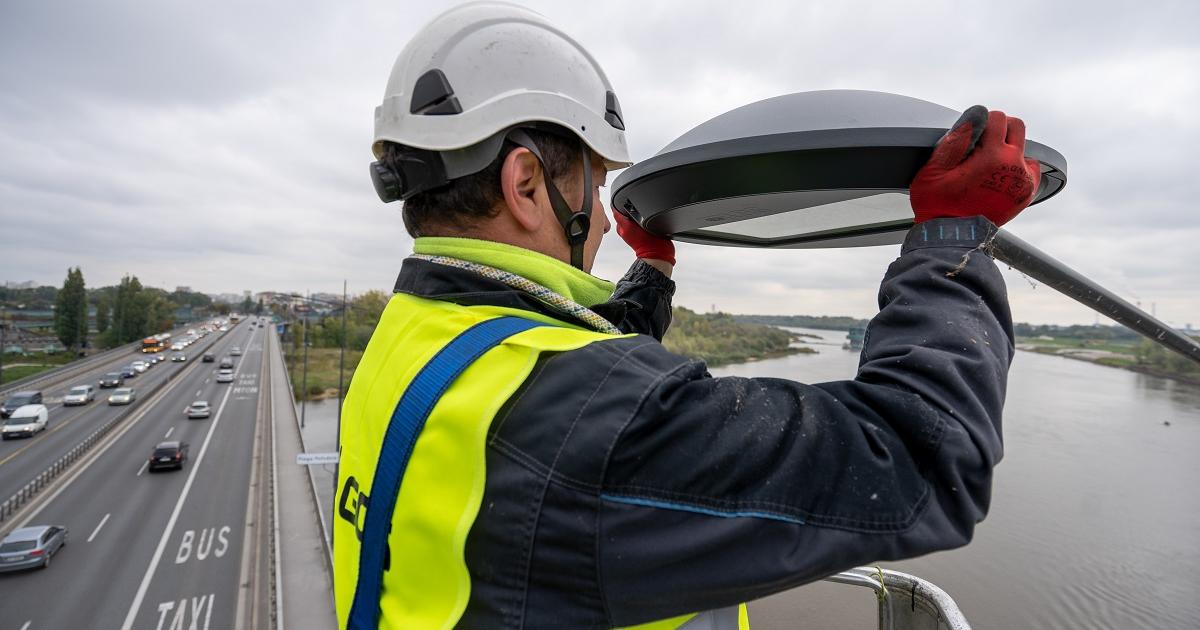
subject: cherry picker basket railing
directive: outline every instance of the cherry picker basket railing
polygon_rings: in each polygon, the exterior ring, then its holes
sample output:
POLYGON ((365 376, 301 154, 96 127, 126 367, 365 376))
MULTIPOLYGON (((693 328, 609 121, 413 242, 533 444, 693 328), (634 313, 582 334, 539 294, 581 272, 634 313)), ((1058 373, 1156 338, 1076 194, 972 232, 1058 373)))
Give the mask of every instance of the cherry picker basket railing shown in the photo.
POLYGON ((878 601, 878 629, 883 630, 970 630, 970 625, 952 598, 944 591, 929 581, 901 572, 873 567, 859 567, 828 577, 825 581, 861 586, 872 589, 878 601))

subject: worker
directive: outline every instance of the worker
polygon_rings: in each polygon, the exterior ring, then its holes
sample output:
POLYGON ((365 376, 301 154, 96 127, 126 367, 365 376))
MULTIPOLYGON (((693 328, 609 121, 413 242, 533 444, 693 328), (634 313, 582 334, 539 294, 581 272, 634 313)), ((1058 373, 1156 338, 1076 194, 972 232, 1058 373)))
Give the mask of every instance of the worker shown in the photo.
POLYGON ((451 8, 419 31, 399 55, 376 113, 371 176, 383 201, 403 201, 403 221, 415 240, 345 398, 334 534, 335 591, 339 624, 352 628, 745 628, 745 603, 866 563, 895 560, 966 545, 988 508, 993 468, 1002 455, 1001 414, 1014 342, 1004 282, 987 252, 988 236, 1028 205, 1040 181, 1036 163, 1025 160, 1023 122, 974 106, 949 130, 910 187, 916 222, 883 280, 855 379, 814 385, 774 378, 711 377, 703 362, 671 353, 660 342, 670 323, 675 247, 618 213, 613 220, 638 259, 615 286, 590 274, 601 240, 611 227, 599 194, 609 171, 630 165, 624 118, 616 93, 597 62, 572 38, 532 11, 508 4, 482 3, 451 8))

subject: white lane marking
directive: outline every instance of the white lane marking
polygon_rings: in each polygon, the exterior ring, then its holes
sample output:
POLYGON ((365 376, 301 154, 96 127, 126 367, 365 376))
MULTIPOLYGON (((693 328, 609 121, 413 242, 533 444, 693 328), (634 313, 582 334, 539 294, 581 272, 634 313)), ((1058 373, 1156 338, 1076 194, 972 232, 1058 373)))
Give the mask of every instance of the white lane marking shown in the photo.
POLYGON ((28 621, 27 621, 22 625, 20 630, 27 630, 30 626, 32 621, 30 620, 28 621))
POLYGON ((182 508, 189 494, 195 478, 206 453, 214 432, 220 421, 226 404, 232 390, 227 390, 203 443, 199 453, 192 465, 188 478, 161 537, 150 564, 143 578, 122 626, 122 630, 131 630, 150 583, 180 514, 182 508))
POLYGON ((210 382, 210 378, 206 378, 204 382, 205 382, 205 384, 209 383, 210 382))
POLYGON ((174 427, 171 427, 164 436, 164 439, 169 438, 172 433, 173 433, 174 427))
POLYGON ((101 529, 110 517, 111 513, 106 513, 104 517, 96 527, 87 540, 89 543, 93 541, 101 529))
POLYGON ((197 397, 201 396, 203 390, 201 389, 197 391, 196 395, 197 397))
POLYGON ((138 472, 136 476, 140 476, 146 469, 148 465, 148 460, 144 461, 138 472))

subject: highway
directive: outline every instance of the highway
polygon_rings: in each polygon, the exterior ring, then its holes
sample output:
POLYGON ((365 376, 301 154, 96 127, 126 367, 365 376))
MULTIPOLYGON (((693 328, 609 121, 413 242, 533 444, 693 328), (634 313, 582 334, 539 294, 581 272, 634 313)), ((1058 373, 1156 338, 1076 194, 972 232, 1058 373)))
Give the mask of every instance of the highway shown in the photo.
MULTIPOLYGON (((166 378, 170 370, 186 371, 166 385, 153 400, 140 399, 128 416, 97 448, 18 518, 31 524, 58 524, 69 528, 69 541, 46 569, 0 574, 0 629, 89 628, 218 629, 267 625, 263 591, 266 580, 257 577, 266 565, 260 500, 251 494, 265 484, 260 449, 269 427, 263 380, 267 330, 244 322, 222 335, 214 333, 188 348, 189 362, 159 364, 126 384, 140 389, 166 378), (145 465, 154 444, 169 439, 189 443, 189 456, 182 470, 150 473, 145 465), (244 354, 235 358, 235 383, 216 384, 216 363, 198 362, 207 343, 219 358, 238 345, 244 354), (183 411, 192 400, 209 400, 214 412, 208 420, 188 420, 183 411)), ((23 476, 74 445, 102 420, 123 408, 107 406, 99 394, 97 401, 81 408, 52 407, 50 430, 32 439, 8 442, 0 453, 0 491, 23 484, 23 476)), ((97 373, 79 382, 96 382, 97 373)))
MULTIPOLYGON (((57 378, 47 387, 29 387, 41 390, 49 413, 48 429, 30 438, 0 441, 0 501, 7 499, 47 466, 83 440, 100 425, 121 413, 130 412, 141 404, 140 400, 129 406, 109 406, 107 400, 113 389, 98 389, 98 381, 103 374, 116 371, 135 360, 144 359, 148 356, 137 351, 121 352, 94 365, 84 373, 62 380, 57 378), (85 384, 96 386, 96 400, 83 406, 64 407, 60 401, 71 387, 85 384)), ((132 387, 140 397, 148 394, 155 385, 166 381, 171 373, 185 369, 207 351, 227 333, 212 333, 185 349, 184 353, 189 361, 182 363, 169 362, 170 352, 161 355, 169 360, 159 363, 138 376, 125 381, 125 387, 132 387)))

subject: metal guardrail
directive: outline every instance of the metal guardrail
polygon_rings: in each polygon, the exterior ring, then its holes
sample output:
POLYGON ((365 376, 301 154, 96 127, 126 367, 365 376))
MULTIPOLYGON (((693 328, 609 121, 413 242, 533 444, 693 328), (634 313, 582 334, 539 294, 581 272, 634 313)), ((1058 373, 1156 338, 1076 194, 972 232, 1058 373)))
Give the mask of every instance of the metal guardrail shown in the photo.
MULTIPOLYGON (((31 500, 53 480, 67 470, 128 416, 145 405, 135 403, 116 415, 45 469, 0 505, 0 523, 10 518, 31 500)), ((152 386, 149 392, 137 402, 149 400, 188 369, 170 372, 166 379, 152 386)), ((202 350, 208 350, 227 333, 222 333, 219 337, 212 339, 202 350)), ((196 364, 189 362, 188 367, 196 364)))
POLYGON ((859 567, 827 577, 825 581, 868 587, 874 591, 878 601, 878 629, 883 630, 970 630, 970 625, 953 599, 943 590, 927 580, 905 573, 873 567, 859 567))

